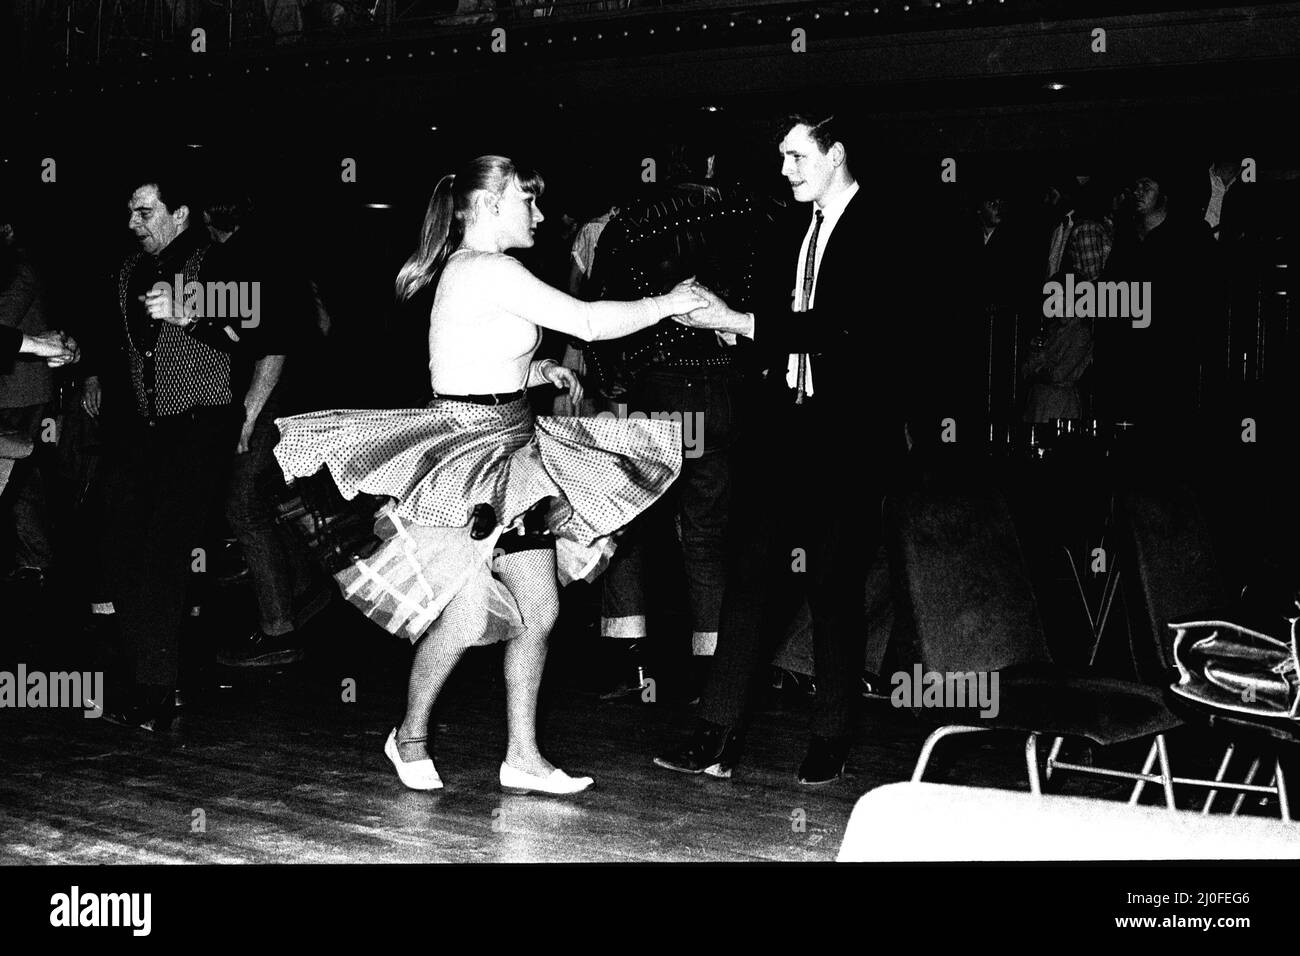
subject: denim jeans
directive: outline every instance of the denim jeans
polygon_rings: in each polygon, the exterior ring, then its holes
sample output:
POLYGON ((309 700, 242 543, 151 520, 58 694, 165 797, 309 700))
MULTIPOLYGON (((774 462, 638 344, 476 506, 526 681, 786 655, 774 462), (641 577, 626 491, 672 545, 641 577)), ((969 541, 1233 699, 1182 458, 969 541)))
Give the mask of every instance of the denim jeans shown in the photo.
POLYGON ((286 481, 272 451, 280 436, 274 420, 281 415, 282 398, 278 388, 272 392, 252 431, 247 452, 236 456, 231 472, 225 507, 227 520, 240 544, 249 569, 263 631, 273 637, 284 634, 294 629, 295 598, 300 597, 321 583, 299 545, 277 521, 275 503, 283 492, 286 481))
POLYGON ((633 523, 620 540, 618 553, 605 576, 602 616, 603 636, 635 638, 645 635, 646 589, 649 558, 664 541, 673 542, 675 523, 680 525, 680 549, 686 577, 686 594, 697 653, 711 654, 716 637, 726 574, 725 537, 730 510, 732 457, 738 426, 735 400, 738 378, 730 369, 685 370, 653 368, 640 377, 624 399, 628 412, 681 413, 683 426, 683 463, 681 475, 666 495, 633 523))

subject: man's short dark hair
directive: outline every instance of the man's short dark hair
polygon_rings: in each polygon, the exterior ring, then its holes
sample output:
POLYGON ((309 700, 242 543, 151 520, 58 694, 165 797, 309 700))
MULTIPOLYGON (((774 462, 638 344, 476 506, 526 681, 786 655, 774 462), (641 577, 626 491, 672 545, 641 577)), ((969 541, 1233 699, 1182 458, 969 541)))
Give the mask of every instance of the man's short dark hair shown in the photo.
POLYGON ((846 166, 851 169, 858 158, 855 146, 857 125, 845 110, 826 113, 798 112, 789 115, 781 132, 782 137, 794 127, 802 125, 808 127, 810 137, 822 152, 826 153, 838 142, 844 147, 846 158, 846 166))
POLYGON ((679 182, 702 180, 705 176, 709 154, 708 145, 698 142, 675 142, 666 145, 661 153, 668 158, 661 175, 666 181, 679 182))
POLYGON ((848 144, 845 134, 844 125, 838 114, 820 114, 800 112, 788 116, 784 132, 798 125, 809 126, 810 136, 823 152, 827 152, 837 142, 841 142, 847 150, 848 144))
POLYGON ((1196 160, 1174 154, 1167 150, 1153 150, 1137 154, 1125 164, 1128 175, 1127 182, 1131 184, 1142 178, 1149 178, 1158 184, 1162 195, 1172 202, 1180 202, 1186 198, 1189 192, 1195 193, 1206 180, 1206 171, 1196 160))
POLYGON ((1008 208, 1016 197, 1017 192, 1011 177, 991 164, 982 163, 977 159, 973 158, 967 161, 963 169, 963 175, 959 188, 964 208, 978 210, 985 201, 999 200, 1008 208))
POLYGON ((182 206, 186 206, 194 219, 199 209, 199 200, 192 180, 187 173, 179 170, 149 170, 145 175, 132 180, 131 191, 148 186, 154 186, 158 192, 159 200, 170 212, 174 212, 182 206))
POLYGON ((205 211, 212 226, 222 232, 232 232, 237 228, 245 224, 253 213, 254 203, 247 191, 234 184, 219 184, 209 193, 205 206, 205 211))

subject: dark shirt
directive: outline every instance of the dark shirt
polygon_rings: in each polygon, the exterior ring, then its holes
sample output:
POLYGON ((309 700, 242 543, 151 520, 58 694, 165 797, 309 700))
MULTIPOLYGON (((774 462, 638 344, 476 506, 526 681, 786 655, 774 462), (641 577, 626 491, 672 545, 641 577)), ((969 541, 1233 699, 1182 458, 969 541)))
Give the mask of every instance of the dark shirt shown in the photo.
POLYGON ((1014 224, 997 226, 986 243, 982 225, 976 223, 969 229, 968 252, 971 256, 970 266, 973 276, 969 288, 977 297, 977 313, 986 315, 988 311, 1014 310, 1033 304, 1034 297, 1041 287, 1040 263, 1034 254, 1034 246, 1014 224))
POLYGON ((1150 282, 1149 326, 1135 329, 1127 318, 1097 318, 1095 326, 1098 397, 1103 417, 1165 427, 1172 416, 1185 417, 1196 408, 1200 343, 1208 310, 1217 299, 1208 265, 1212 244, 1205 222, 1185 222, 1169 218, 1141 239, 1130 231, 1118 240, 1104 270, 1102 281, 1150 282))
POLYGON ((23 334, 20 330, 0 326, 0 373, 7 371, 12 367, 21 347, 23 334))
MULTIPOLYGON (((39 335, 49 330, 45 318, 47 311, 44 287, 32 265, 21 252, 15 251, 2 257, 8 260, 7 265, 0 265, 0 320, 0 326, 14 328, 27 335, 39 335)), ((0 408, 15 408, 35 406, 49 401, 53 396, 53 374, 45 362, 31 355, 12 362, 11 371, 0 374, 0 408)))
MULTIPOLYGON (((290 355, 303 352, 308 344, 318 335, 308 279, 283 252, 275 249, 264 232, 255 225, 240 228, 223 243, 213 243, 204 264, 204 273, 227 282, 235 282, 256 293, 256 315, 231 319, 227 324, 238 341, 232 342, 232 393, 237 401, 242 399, 251 384, 255 362, 269 355, 290 355)), ((284 378, 291 374, 292 362, 286 362, 284 378)))

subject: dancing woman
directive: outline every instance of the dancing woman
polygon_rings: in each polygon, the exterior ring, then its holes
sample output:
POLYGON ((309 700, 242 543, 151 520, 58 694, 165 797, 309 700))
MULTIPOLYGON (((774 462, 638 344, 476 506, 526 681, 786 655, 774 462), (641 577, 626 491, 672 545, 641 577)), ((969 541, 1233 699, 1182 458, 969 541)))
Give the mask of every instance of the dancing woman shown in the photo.
POLYGON ((363 492, 395 499, 376 528, 385 541, 377 552, 338 575, 347 597, 376 621, 416 642, 404 720, 389 736, 384 749, 406 787, 434 790, 443 786, 427 746, 430 712, 443 685, 467 646, 504 640, 509 748, 499 774, 502 787, 521 792, 574 793, 592 785, 589 777, 573 778, 551 764, 538 749, 534 718, 549 636, 558 611, 558 580, 591 579, 612 553, 611 535, 660 497, 681 470, 679 425, 669 421, 533 418, 523 389, 547 382, 581 399, 581 386, 575 374, 552 360, 532 361, 545 327, 588 341, 617 338, 707 304, 686 279, 666 294, 631 302, 582 303, 540 282, 504 251, 533 246, 543 179, 500 156, 483 156, 439 182, 427 208, 419 248, 397 275, 397 295, 405 301, 430 284, 435 288, 429 336, 433 401, 427 409, 324 412, 279 420, 283 440, 275 451, 287 476, 305 477, 326 465, 345 499, 363 492))

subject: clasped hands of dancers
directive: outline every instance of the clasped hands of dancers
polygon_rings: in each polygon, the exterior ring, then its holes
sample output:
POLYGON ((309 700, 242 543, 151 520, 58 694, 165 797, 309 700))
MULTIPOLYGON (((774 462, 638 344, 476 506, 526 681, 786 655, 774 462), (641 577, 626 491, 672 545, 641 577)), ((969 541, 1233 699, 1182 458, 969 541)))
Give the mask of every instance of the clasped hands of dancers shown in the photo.
POLYGON ((537 202, 545 186, 540 175, 499 156, 483 156, 439 182, 428 205, 419 247, 396 277, 399 300, 433 287, 429 340, 433 403, 416 413, 330 412, 281 419, 277 455, 287 476, 306 476, 327 465, 346 498, 362 491, 395 499, 390 515, 398 526, 392 569, 372 560, 361 570, 366 586, 344 588, 349 600, 394 632, 402 632, 415 643, 404 718, 389 734, 383 749, 406 787, 430 791, 444 786, 427 744, 433 703, 466 647, 505 639, 508 747, 499 771, 500 786, 512 792, 571 794, 593 785, 592 777, 571 777, 542 756, 536 738, 536 706, 550 633, 558 613, 558 579, 588 578, 612 550, 611 536, 667 491, 681 469, 680 427, 675 422, 532 418, 523 389, 547 382, 580 400, 581 384, 574 372, 552 361, 532 361, 546 327, 585 341, 617 339, 669 318, 705 324, 725 303, 690 278, 661 295, 630 302, 584 302, 544 284, 504 251, 531 247, 543 216, 537 202))

